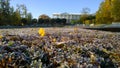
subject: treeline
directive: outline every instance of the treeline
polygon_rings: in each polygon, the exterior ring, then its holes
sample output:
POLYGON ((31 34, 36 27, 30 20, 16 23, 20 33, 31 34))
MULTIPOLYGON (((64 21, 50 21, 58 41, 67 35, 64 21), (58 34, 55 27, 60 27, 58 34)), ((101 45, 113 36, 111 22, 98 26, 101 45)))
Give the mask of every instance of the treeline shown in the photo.
POLYGON ((88 24, 112 24, 113 22, 116 23, 120 23, 120 0, 104 0, 100 5, 98 11, 94 14, 90 15, 92 14, 89 14, 90 10, 89 8, 83 8, 81 16, 79 20, 77 21, 72 21, 72 23, 75 23, 79 24, 77 23, 88 24))
POLYGON ((83 23, 81 24, 87 24, 85 25, 94 24, 96 23, 95 18, 96 20, 96 16, 93 14, 82 14, 79 20, 78 21, 83 23))
POLYGON ((44 19, 40 18, 40 20, 39 18, 37 24, 42 24, 45 25, 43 24, 50 25, 66 25, 66 19, 53 18, 51 19, 44 19))
POLYGON ((66 23, 66 19, 52 19, 46 15, 41 15, 38 19, 34 18, 33 18, 31 13, 27 11, 27 7, 23 4, 19 5, 16 5, 17 8, 15 10, 13 6, 12 8, 10 5, 10 0, 0 0, 0 26, 7 26, 5 25, 9 26, 7 25, 13 26, 17 26, 32 25, 36 25, 40 24, 47 25, 65 25, 66 23), (49 18, 46 18, 47 17, 49 18))
POLYGON ((111 24, 113 22, 117 22, 115 23, 120 22, 120 0, 104 0, 100 5, 99 9, 96 13, 96 23, 99 24, 111 24))
POLYGON ((94 14, 89 14, 90 10, 89 8, 83 8, 81 12, 81 14, 79 20, 73 20, 72 19, 71 24, 86 24, 87 25, 91 24, 95 24, 96 15, 94 14))
POLYGON ((1 26, 5 25, 3 26, 9 25, 13 25, 18 26, 28 24, 32 22, 32 15, 29 11, 28 13, 27 10, 26 6, 22 4, 23 5, 19 5, 15 6, 18 8, 14 9, 14 7, 11 7, 10 4, 10 0, 0 0, 0 26, 1 26))
MULTIPOLYGON (((66 25, 66 19, 53 18, 46 19, 40 18, 38 19, 32 19, 32 22, 29 24, 26 25, 34 25, 35 26, 39 25, 46 26, 44 25, 49 26, 53 26, 62 25, 66 25)), ((26 21, 25 20, 25 22, 26 22, 26 21)))

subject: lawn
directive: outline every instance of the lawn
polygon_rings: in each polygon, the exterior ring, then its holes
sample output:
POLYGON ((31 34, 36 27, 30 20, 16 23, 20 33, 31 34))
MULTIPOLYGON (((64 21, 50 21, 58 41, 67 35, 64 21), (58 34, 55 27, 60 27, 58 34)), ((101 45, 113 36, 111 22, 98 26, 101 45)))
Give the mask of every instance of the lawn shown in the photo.
POLYGON ((94 30, 90 30, 84 29, 77 27, 60 27, 62 28, 56 27, 52 27, 50 28, 42 28, 45 30, 45 34, 44 36, 40 36, 38 32, 39 28, 26 28, 6 29, 0 29, 0 68, 14 67, 19 68, 19 67, 26 68, 33 68, 31 67, 38 68, 95 68, 93 67, 98 68, 98 67, 105 68, 113 68, 120 67, 120 41, 119 43, 120 37, 120 33, 118 32, 110 32, 94 30))

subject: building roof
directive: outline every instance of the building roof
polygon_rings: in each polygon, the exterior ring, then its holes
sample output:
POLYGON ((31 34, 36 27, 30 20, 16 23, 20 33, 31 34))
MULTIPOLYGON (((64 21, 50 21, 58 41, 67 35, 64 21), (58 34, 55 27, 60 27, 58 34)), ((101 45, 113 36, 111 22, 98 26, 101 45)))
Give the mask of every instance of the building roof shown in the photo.
POLYGON ((68 13, 64 12, 66 13, 53 13, 53 15, 82 15, 79 13, 68 13))

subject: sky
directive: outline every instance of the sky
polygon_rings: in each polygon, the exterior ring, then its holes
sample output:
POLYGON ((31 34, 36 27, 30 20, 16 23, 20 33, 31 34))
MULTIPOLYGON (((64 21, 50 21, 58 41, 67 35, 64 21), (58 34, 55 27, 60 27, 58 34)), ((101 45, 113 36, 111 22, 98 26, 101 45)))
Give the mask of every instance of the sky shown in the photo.
POLYGON ((104 0, 11 0, 10 3, 10 5, 14 7, 15 9, 16 7, 16 5, 19 4, 24 4, 27 8, 28 12, 31 12, 33 17, 34 18, 38 18, 40 15, 45 14, 51 17, 52 17, 52 14, 55 13, 65 13, 63 12, 72 13, 81 13, 83 8, 88 8, 90 9, 90 13, 94 13, 98 10, 100 3, 104 0))

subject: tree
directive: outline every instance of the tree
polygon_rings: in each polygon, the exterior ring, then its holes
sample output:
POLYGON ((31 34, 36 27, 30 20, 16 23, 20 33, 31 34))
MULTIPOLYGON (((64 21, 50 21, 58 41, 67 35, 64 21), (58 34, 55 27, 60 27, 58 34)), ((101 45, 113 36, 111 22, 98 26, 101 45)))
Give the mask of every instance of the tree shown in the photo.
POLYGON ((81 14, 89 14, 90 10, 89 8, 83 8, 81 12, 83 13, 81 14))
POLYGON ((23 4, 19 5, 17 5, 17 12, 18 10, 22 18, 27 18, 27 9, 25 5, 23 4))
POLYGON ((88 15, 84 14, 82 15, 81 16, 79 21, 83 23, 84 25, 85 23, 86 18, 87 20, 88 15))
POLYGON ((9 8, 10 10, 9 0, 0 0, 0 25, 7 25, 7 24, 9 21, 9 13, 10 15, 9 11, 10 13, 9 8))
POLYGON ((12 7, 10 7, 10 11, 9 18, 9 25, 13 25, 13 24, 15 21, 13 16, 14 14, 14 8, 12 7))
POLYGON ((25 5, 21 4, 23 5, 17 5, 17 8, 14 12, 14 7, 10 7, 10 0, 0 0, 0 25, 22 25, 21 21, 22 22, 24 22, 25 24, 29 24, 30 21, 31 23, 32 15, 31 13, 27 13, 27 9, 25 5), (26 22, 27 22, 28 23, 26 23, 26 22))
POLYGON ((57 24, 60 24, 61 23, 61 19, 57 18, 56 21, 57 24))
POLYGON ((20 15, 21 19, 21 23, 22 25, 26 25, 31 24, 32 20, 32 14, 31 13, 27 13, 27 7, 23 4, 19 5, 17 5, 17 9, 16 10, 20 15))
POLYGON ((50 17, 47 15, 44 14, 40 15, 38 19, 40 23, 40 21, 41 19, 42 22, 41 23, 44 24, 50 24, 49 21, 50 21, 50 17))
POLYGON ((77 24, 77 21, 76 20, 72 20, 71 23, 71 24, 75 25, 73 24, 77 24))
POLYGON ((47 15, 43 14, 39 16, 39 20, 40 18, 43 19, 49 19, 51 18, 47 15))
POLYGON ((57 25, 65 25, 66 23, 66 19, 62 18, 64 19, 55 18, 57 19, 53 18, 49 20, 51 21, 48 22, 50 22, 52 26, 57 25))
POLYGON ((37 19, 35 18, 31 20, 33 21, 32 22, 33 24, 37 24, 37 19))
POLYGON ((56 19, 52 18, 51 20, 50 18, 50 22, 53 27, 56 23, 56 19))
POLYGON ((15 25, 22 25, 21 21, 21 17, 19 12, 16 10, 13 14, 12 16, 13 22, 12 24, 15 25))
POLYGON ((115 22, 120 22, 120 0, 113 0, 110 2, 112 2, 111 6, 112 4, 112 16, 115 22))
POLYGON ((89 17, 88 15, 87 20, 89 20, 89 24, 95 24, 95 22, 96 16, 93 14, 89 15, 89 17))
POLYGON ((43 24, 44 22, 45 21, 41 18, 38 19, 38 24, 43 24))
POLYGON ((22 18, 21 20, 22 26, 26 25, 28 21, 27 18, 22 18))
POLYGON ((66 25, 66 21, 68 21, 64 18, 62 19, 60 20, 62 20, 61 23, 61 24, 66 25))
POLYGON ((4 16, 7 16, 9 13, 10 6, 9 1, 11 0, 0 0, 0 10, 2 11, 0 11, 3 15, 4 13, 4 16))
POLYGON ((82 11, 82 13, 79 21, 85 24, 85 20, 86 20, 89 14, 90 10, 89 8, 83 8, 82 11))
POLYGON ((28 19, 27 24, 31 24, 32 20, 32 14, 31 13, 27 13, 27 21, 28 19))
POLYGON ((113 19, 111 15, 111 0, 106 0, 102 2, 100 6, 98 11, 96 13, 96 24, 108 24, 112 23, 113 19))
POLYGON ((49 23, 50 19, 43 19, 43 23, 47 25, 51 23, 50 22, 49 23))

